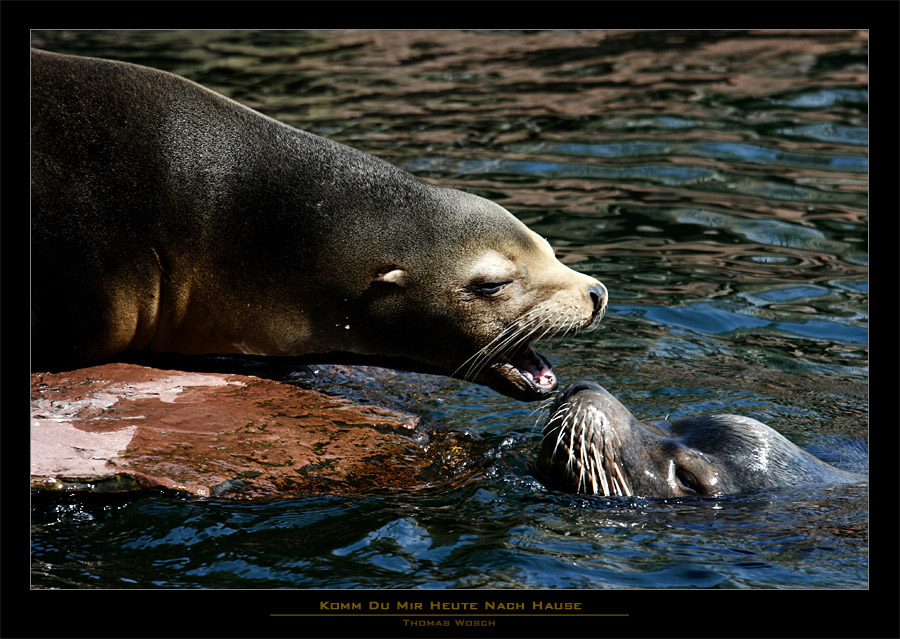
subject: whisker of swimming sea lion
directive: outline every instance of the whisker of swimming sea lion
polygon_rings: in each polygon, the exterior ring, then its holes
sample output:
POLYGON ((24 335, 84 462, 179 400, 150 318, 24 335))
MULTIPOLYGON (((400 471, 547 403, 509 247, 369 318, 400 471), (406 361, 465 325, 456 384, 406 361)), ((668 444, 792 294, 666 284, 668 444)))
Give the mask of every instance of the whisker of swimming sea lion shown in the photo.
POLYGON ((543 427, 542 424, 546 425, 546 415, 549 409, 556 399, 558 392, 550 394, 546 399, 540 401, 536 407, 529 414, 529 418, 534 419, 533 429, 539 432, 543 431, 543 427))
MULTIPOLYGON (((587 452, 584 446, 584 428, 586 424, 586 418, 581 420, 578 436, 578 440, 581 446, 578 446, 578 461, 580 462, 578 472, 578 486, 576 486, 575 491, 577 493, 581 492, 582 483, 586 489, 587 487, 587 483, 584 478, 584 471, 587 470, 587 452)), ((573 449, 569 454, 571 455, 574 451, 573 449)))
MULTIPOLYGON (((542 438, 541 444, 543 444, 546 439, 555 435, 563 432, 562 425, 565 418, 565 414, 571 405, 571 402, 564 402, 559 408, 555 414, 550 419, 545 426, 545 428, 555 421, 559 421, 561 422, 559 426, 549 428, 542 438)), ((559 443, 558 437, 554 447, 558 447, 559 443)))
POLYGON ((559 418, 561 423, 556 429, 549 432, 548 436, 552 435, 555 431, 556 435, 556 439, 550 461, 552 463, 556 456, 566 431, 564 427, 567 416, 568 408, 571 404, 566 404, 566 411, 560 410, 554 417, 554 419, 559 418))

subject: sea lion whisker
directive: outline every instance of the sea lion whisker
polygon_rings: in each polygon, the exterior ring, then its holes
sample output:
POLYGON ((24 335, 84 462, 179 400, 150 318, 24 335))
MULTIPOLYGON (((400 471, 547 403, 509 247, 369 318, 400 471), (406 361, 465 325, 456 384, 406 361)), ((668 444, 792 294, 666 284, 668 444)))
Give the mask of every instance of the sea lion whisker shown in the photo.
POLYGON ((539 339, 531 339, 531 336, 539 330, 550 316, 547 312, 531 318, 527 323, 521 325, 521 329, 516 335, 515 344, 511 350, 514 350, 525 343, 535 344, 539 339))
POLYGON ((591 484, 591 494, 597 494, 598 490, 597 475, 597 469, 595 466, 595 461, 592 456, 588 455, 589 471, 589 476, 591 484))
POLYGON ((538 337, 532 340, 534 344, 543 339, 547 339, 555 337, 558 330, 557 326, 562 326, 569 320, 565 317, 561 316, 557 316, 546 330, 538 337))
POLYGON ((588 415, 581 442, 585 457, 592 473, 592 493, 597 494, 597 475, 599 470, 596 466, 596 462, 595 457, 592 452, 593 442, 591 435, 593 426, 592 427, 593 420, 592 416, 588 415))
MULTIPOLYGON (((610 486, 607 480, 607 466, 609 465, 604 463, 604 457, 597 448, 595 443, 593 435, 590 440, 591 442, 591 449, 598 464, 601 483, 603 487, 603 494, 610 497, 610 486)), ((590 431, 592 435, 597 433, 598 429, 595 423, 596 411, 590 411, 591 427, 590 431)), ((602 423, 599 432, 602 441, 603 435, 602 423)))
POLYGON ((612 487, 612 491, 615 496, 622 496, 622 491, 615 477, 610 476, 612 487))
POLYGON ((536 411, 545 411, 549 410, 550 406, 555 402, 556 398, 556 394, 554 393, 538 403, 536 411))
MULTIPOLYGON (((574 437, 576 429, 574 425, 569 430, 569 435, 568 458, 567 469, 571 468, 574 462, 574 437)), ((575 421, 574 424, 577 424, 581 416, 580 413, 580 407, 576 409, 575 421)))
MULTIPOLYGON (((541 443, 542 447, 548 439, 552 439, 558 435, 563 428, 557 427, 549 429, 545 429, 542 438, 541 443)), ((558 439, 555 443, 555 447, 558 445, 558 439)), ((553 454, 555 455, 555 450, 554 448, 553 454)))
MULTIPOLYGON (((508 326, 498 335, 456 369, 453 374, 456 375, 466 364, 470 364, 468 369, 463 379, 473 380, 482 372, 487 365, 496 360, 501 353, 514 350, 521 341, 521 333, 542 321, 540 315, 528 319, 524 325, 520 324, 518 320, 508 326), (511 344, 516 347, 510 348, 511 344)), ((532 315, 531 310, 521 317, 532 315)))
POLYGON ((603 462, 603 458, 598 449, 594 445, 592 440, 591 446, 592 452, 596 460, 599 471, 598 473, 604 496, 610 496, 609 488, 609 484, 606 478, 606 469, 603 462))
MULTIPOLYGON (((580 469, 579 490, 582 486, 582 477, 583 479, 587 468, 587 452, 584 443, 585 428, 587 419, 586 416, 581 420, 579 438, 579 455, 580 469)), ((587 487, 586 481, 584 481, 583 486, 587 487)))
POLYGON ((623 488, 623 494, 627 496, 632 496, 632 492, 630 488, 628 483, 623 475, 621 468, 621 464, 617 461, 614 465, 615 472, 620 481, 623 488))
POLYGON ((572 402, 563 402, 557 409, 554 413, 549 419, 550 424, 555 421, 564 421, 567 417, 565 413, 573 404, 572 402))
POLYGON ((538 320, 538 318, 529 316, 539 316, 539 309, 531 309, 508 325, 503 330, 484 346, 466 360, 459 366, 455 372, 459 371, 468 363, 473 360, 477 361, 481 356, 495 354, 506 347, 510 340, 515 339, 517 334, 523 329, 523 319, 529 318, 524 326, 528 326, 533 322, 538 320))
POLYGON ((552 331, 548 330, 538 339, 552 339, 565 336, 572 332, 577 332, 578 328, 578 317, 571 313, 563 315, 563 314, 558 315, 552 326, 552 331))
POLYGON ((531 411, 529 414, 529 418, 533 420, 531 428, 533 430, 543 430, 542 423, 546 424, 546 415, 548 408, 539 406, 531 411))
MULTIPOLYGON (((553 450, 551 457, 551 462, 555 457, 563 440, 566 430, 564 427, 567 417, 566 413, 562 411, 559 411, 555 414, 560 416, 561 421, 560 425, 556 429, 557 435, 553 450)), ((570 449, 569 457, 571 461, 571 447, 570 449)), ((567 468, 569 467, 569 463, 567 463, 567 468)))
POLYGON ((608 485, 609 494, 616 497, 620 492, 614 478, 612 466, 616 463, 615 451, 610 449, 609 445, 608 438, 612 429, 607 427, 605 421, 603 414, 599 412, 597 419, 599 424, 597 428, 601 438, 600 449, 602 456, 605 461, 605 474, 608 485))
POLYGON ((529 417, 537 416, 537 419, 540 420, 543 416, 549 409, 551 405, 555 402, 556 394, 554 393, 538 403, 537 407, 530 412, 529 417))
POLYGON ((514 350, 518 348, 523 344, 534 344, 541 338, 531 338, 535 333, 540 330, 548 318, 548 316, 545 315, 536 317, 529 321, 528 325, 523 326, 521 331, 516 336, 515 342, 510 350, 514 350))
POLYGON ((541 339, 555 339, 566 335, 572 327, 573 319, 571 315, 564 316, 560 316, 545 334, 541 336, 541 339))
POLYGON ((597 470, 595 466, 594 458, 593 458, 588 451, 587 455, 588 467, 589 467, 588 476, 590 480, 591 486, 591 494, 597 494, 597 478, 596 476, 597 470))
POLYGON ((572 314, 564 315, 547 308, 548 309, 533 309, 542 313, 538 316, 540 321, 536 322, 530 321, 529 324, 532 327, 527 336, 523 335, 523 341, 534 344, 544 339, 548 339, 567 334, 577 326, 577 321, 572 314), (545 325, 545 323, 549 325, 540 336, 533 338, 531 337, 545 325))
POLYGON ((551 434, 556 432, 560 429, 565 417, 562 411, 564 411, 569 404, 563 404, 560 408, 546 423, 544 427, 545 433, 543 436, 542 441, 548 438, 551 434), (556 420, 561 422, 560 426, 551 426, 556 420))
POLYGON ((572 313, 561 314, 542 304, 522 314, 486 345, 460 365, 454 373, 456 376, 465 366, 469 366, 462 378, 473 381, 489 365, 505 354, 509 357, 525 344, 533 346, 541 340, 567 334, 577 329, 577 319, 572 313))
MULTIPOLYGON (((561 421, 560 425, 551 430, 545 435, 544 439, 556 432, 556 439, 550 459, 551 463, 554 460, 561 444, 563 436, 565 433, 564 423, 561 421)), ((542 447, 543 445, 543 439, 542 441, 542 447)))
POLYGON ((469 378, 473 368, 483 363, 480 361, 483 357, 484 362, 490 361, 496 353, 503 349, 509 339, 514 339, 516 333, 520 330, 517 325, 512 324, 505 328, 489 342, 466 360, 454 371, 454 374, 458 373, 465 365, 471 363, 469 371, 466 374, 465 378, 469 378))
POLYGON ((540 339, 552 339, 567 335, 576 325, 576 319, 572 314, 564 315, 560 315, 557 322, 554 323, 552 332, 542 335, 540 339))

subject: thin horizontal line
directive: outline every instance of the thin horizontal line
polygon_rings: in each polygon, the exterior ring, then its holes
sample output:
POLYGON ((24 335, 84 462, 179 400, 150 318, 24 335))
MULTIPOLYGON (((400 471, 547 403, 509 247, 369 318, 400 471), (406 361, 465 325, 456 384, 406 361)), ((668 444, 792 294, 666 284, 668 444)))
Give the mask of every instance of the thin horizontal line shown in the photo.
POLYGON ((289 617, 483 617, 487 616, 494 617, 628 617, 630 613, 526 613, 522 614, 512 613, 485 612, 487 613, 359 613, 270 613, 270 616, 289 617))

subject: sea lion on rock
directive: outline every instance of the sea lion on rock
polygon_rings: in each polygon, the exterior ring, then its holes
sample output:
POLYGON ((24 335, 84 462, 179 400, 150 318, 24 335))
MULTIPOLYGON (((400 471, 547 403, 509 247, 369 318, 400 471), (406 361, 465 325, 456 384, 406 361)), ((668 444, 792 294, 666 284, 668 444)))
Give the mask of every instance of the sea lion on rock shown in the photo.
POLYGON ((617 496, 676 497, 692 495, 713 496, 751 492, 781 486, 811 483, 835 483, 859 481, 861 476, 833 467, 799 448, 770 427, 754 419, 735 415, 702 416, 674 421, 641 422, 615 397, 593 381, 577 381, 558 394, 543 430, 543 440, 535 470, 538 477, 549 486, 570 492, 617 496))
POLYGON ((522 400, 541 399, 557 387, 556 375, 548 361, 531 348, 538 339, 594 327, 605 311, 607 292, 599 281, 560 264, 548 243, 499 205, 472 194, 433 185, 363 152, 285 125, 176 75, 132 64, 32 50, 32 366, 62 368, 143 351, 186 354, 236 354, 292 357, 315 354, 322 363, 356 355, 352 361, 460 377, 522 400))

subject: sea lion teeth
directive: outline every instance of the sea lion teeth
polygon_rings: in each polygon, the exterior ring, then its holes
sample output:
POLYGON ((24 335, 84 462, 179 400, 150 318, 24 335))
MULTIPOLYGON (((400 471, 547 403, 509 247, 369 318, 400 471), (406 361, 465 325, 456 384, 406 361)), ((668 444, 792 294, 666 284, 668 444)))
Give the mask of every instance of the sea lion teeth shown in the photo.
POLYGON ((557 383, 557 377, 552 367, 546 358, 532 349, 528 344, 516 351, 503 357, 498 366, 504 369, 511 376, 518 376, 527 381, 535 391, 544 394, 549 393, 556 389, 557 383))

